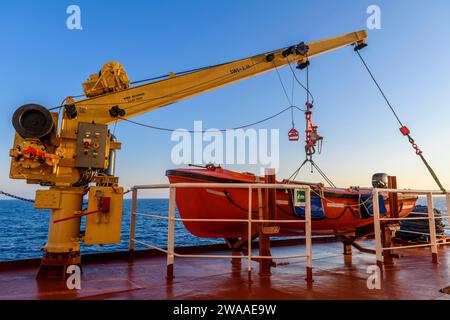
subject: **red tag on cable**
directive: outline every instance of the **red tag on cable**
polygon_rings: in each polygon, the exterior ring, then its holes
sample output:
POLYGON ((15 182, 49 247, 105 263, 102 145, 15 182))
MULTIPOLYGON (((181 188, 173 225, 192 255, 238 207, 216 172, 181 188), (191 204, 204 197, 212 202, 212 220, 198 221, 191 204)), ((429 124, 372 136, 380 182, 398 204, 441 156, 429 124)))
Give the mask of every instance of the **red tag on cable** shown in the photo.
POLYGON ((403 125, 400 129, 400 132, 405 136, 409 135, 410 133, 410 131, 408 127, 404 126, 403 125))
POLYGON ((289 142, 290 141, 298 141, 299 139, 299 132, 294 128, 292 128, 288 133, 289 142))

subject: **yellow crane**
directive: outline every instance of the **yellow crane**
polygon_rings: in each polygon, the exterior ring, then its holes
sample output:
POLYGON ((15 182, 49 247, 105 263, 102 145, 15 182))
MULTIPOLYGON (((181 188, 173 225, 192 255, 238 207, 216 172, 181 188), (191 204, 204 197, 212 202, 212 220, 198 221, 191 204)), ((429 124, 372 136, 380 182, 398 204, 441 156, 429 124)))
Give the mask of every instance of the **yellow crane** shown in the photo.
POLYGON ((81 263, 80 242, 87 244, 103 244, 118 243, 120 239, 122 212, 123 188, 119 186, 119 181, 114 172, 115 152, 122 147, 108 129, 109 124, 136 116, 209 91, 267 72, 294 62, 301 68, 305 67, 312 57, 349 45, 364 46, 367 35, 364 30, 310 43, 303 43, 247 58, 180 74, 170 73, 166 79, 132 87, 123 66, 116 62, 106 63, 99 73, 91 75, 83 85, 85 99, 77 100, 73 97, 67 97, 58 112, 51 112, 38 104, 28 104, 17 109, 13 116, 13 124, 16 131, 13 147, 10 151, 11 160, 10 179, 26 179, 28 183, 49 186, 49 190, 36 190, 35 209, 51 209, 48 238, 38 277, 64 277, 67 266, 81 263), (80 234, 81 216, 87 216, 85 235, 80 234), (88 193, 88 209, 82 212, 83 197, 88 193))

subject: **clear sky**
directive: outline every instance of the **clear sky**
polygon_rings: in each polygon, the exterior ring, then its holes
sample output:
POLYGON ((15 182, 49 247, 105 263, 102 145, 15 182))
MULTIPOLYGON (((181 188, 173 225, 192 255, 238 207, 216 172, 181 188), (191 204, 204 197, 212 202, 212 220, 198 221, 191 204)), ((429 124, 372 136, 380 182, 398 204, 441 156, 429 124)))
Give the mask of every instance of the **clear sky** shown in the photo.
MULTIPOLYGON (((302 1, 298 0, 258 1, 7 1, 0 3, 0 63, 2 74, 0 78, 0 133, 0 189, 31 197, 36 186, 27 186, 23 180, 13 181, 8 178, 10 160, 8 154, 13 141, 12 113, 23 104, 33 102, 49 107, 57 106, 64 97, 81 93, 81 84, 90 73, 97 72, 105 62, 114 60, 122 63, 132 81, 153 76, 234 60, 304 41, 309 42, 366 28, 367 7, 373 3, 381 7, 381 30, 369 30, 368 47, 362 52, 402 119, 410 128, 414 137, 446 187, 450 186, 450 1, 302 1), (66 8, 72 4, 80 5, 82 30, 68 30, 66 26, 66 8)), ((406 140, 398 131, 398 126, 351 47, 347 47, 312 60, 310 71, 312 91, 316 99, 315 120, 325 140, 322 154, 316 157, 317 162, 338 186, 369 186, 372 172, 385 172, 397 176, 400 187, 436 188, 427 171, 406 140)), ((202 120, 206 128, 225 128, 253 122, 280 111, 287 103, 276 74, 272 72, 134 118, 139 121, 162 127, 192 129, 194 120, 202 120)), ((170 141, 170 134, 139 127, 126 123, 118 123, 115 133, 124 146, 119 153, 117 171, 123 185, 165 182, 164 171, 174 166, 169 155, 175 142, 170 141)), ((280 128, 281 167, 279 177, 287 177, 304 160, 303 143, 287 142, 287 133, 290 128, 290 114, 285 114, 256 128, 280 128)), ((229 166, 236 170, 259 172, 256 166, 229 166)), ((319 177, 304 170, 300 179, 318 181, 319 177)), ((288 70, 282 70, 281 75, 290 91, 291 80, 288 70)), ((296 105, 304 104, 304 92, 296 89, 296 105)), ((296 113, 297 128, 303 130, 303 114, 296 113)))

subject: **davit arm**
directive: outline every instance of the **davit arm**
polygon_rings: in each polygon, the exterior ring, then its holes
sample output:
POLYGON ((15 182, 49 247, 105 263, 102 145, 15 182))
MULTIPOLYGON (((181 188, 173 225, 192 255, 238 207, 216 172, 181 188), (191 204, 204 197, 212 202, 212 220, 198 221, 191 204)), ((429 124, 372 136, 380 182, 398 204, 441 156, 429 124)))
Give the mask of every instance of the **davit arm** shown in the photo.
POLYGON ((231 62, 178 74, 171 73, 162 80, 132 87, 123 67, 118 62, 110 62, 104 65, 100 73, 92 75, 83 85, 86 99, 79 100, 68 96, 60 110, 62 115, 35 104, 28 104, 17 109, 13 117, 13 124, 16 130, 13 147, 10 151, 11 160, 10 179, 26 179, 27 183, 49 186, 50 190, 37 190, 35 200, 35 209, 51 209, 47 246, 43 248, 45 252, 38 277, 64 277, 67 265, 80 264, 80 240, 87 244, 106 244, 120 242, 123 188, 118 186, 118 179, 114 174, 115 151, 122 147, 109 130, 107 125, 130 118, 239 81, 297 62, 301 69, 311 58, 348 45, 363 46, 367 36, 364 30, 307 44, 301 43, 278 50, 231 62), (80 234, 81 218, 87 214, 85 235, 80 234), (82 212, 83 197, 88 192, 88 208, 82 212))

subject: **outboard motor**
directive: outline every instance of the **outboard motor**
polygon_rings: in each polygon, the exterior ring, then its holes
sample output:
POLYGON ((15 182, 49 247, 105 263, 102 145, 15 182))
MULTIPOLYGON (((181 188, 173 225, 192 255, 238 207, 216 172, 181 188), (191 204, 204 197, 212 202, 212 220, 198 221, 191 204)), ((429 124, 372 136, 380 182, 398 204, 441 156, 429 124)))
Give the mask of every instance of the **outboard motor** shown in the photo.
POLYGON ((376 173, 372 175, 372 186, 375 188, 388 188, 388 175, 385 173, 376 173))

